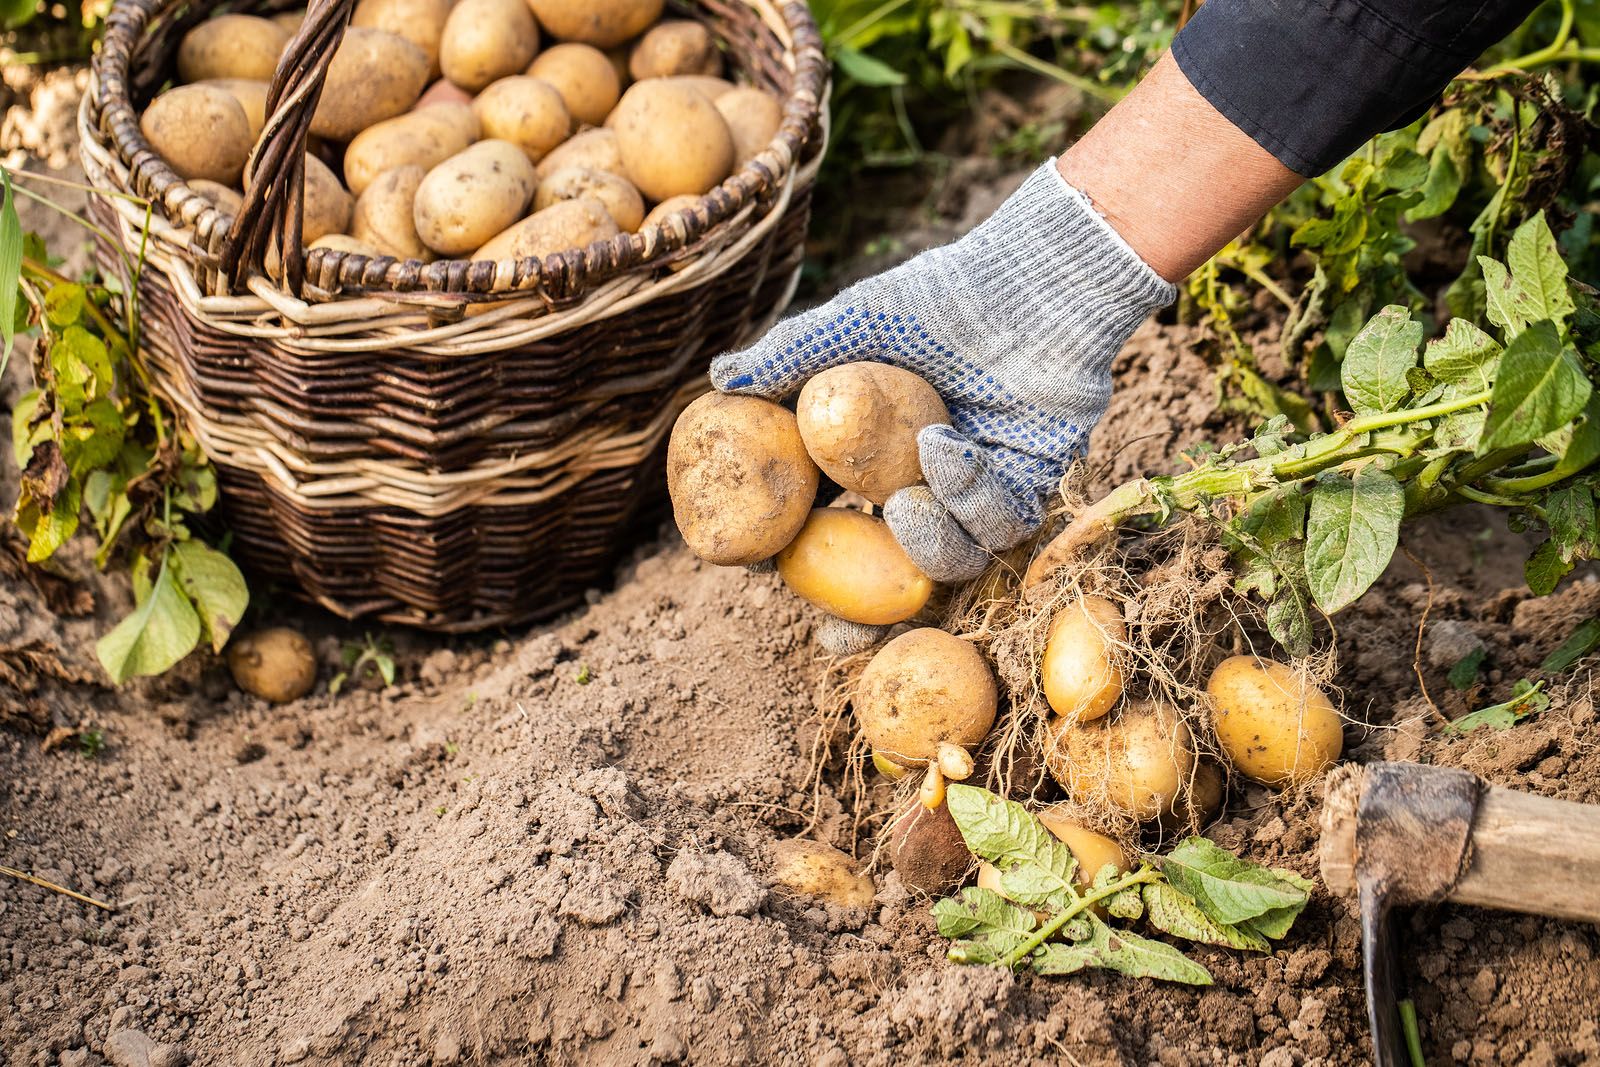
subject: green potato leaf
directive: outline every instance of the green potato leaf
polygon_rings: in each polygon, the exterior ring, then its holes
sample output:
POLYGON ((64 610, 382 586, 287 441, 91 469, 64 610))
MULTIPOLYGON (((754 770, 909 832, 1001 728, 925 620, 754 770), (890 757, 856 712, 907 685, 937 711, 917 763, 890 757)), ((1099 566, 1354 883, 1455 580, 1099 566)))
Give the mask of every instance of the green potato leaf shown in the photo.
POLYGON ((946 805, 970 852, 1002 869, 1002 887, 1011 899, 1024 904, 1063 904, 1078 899, 1073 879, 1077 866, 1069 849, 1020 804, 1005 799, 981 788, 953 783, 947 788, 946 805))
POLYGON ((1568 270, 1542 211, 1520 225, 1512 235, 1507 250, 1507 264, 1515 281, 1514 301, 1524 322, 1550 320, 1563 329, 1576 310, 1568 285, 1568 270))
POLYGON ((96 643, 98 659, 115 684, 120 684, 131 677, 161 674, 181 660, 194 649, 201 636, 200 619, 190 601, 178 585, 168 559, 164 557, 156 576, 139 600, 138 608, 96 643))
POLYGON ((1148 921, 1163 932, 1195 942, 1268 953, 1272 947, 1264 937, 1246 928, 1218 922, 1206 914, 1193 899, 1172 885, 1164 882, 1143 885, 1143 901, 1148 921))
MULTIPOLYGON (((3 197, 0 201, 0 345, 0 373, 4 373, 14 344, 19 310, 22 306, 20 289, 24 239, 19 217, 16 211, 10 173, 4 168, 0 168, 0 181, 3 185, 3 197)), ((6 8, 0 6, 0 18, 6 18, 6 8)))
POLYGON ((1398 305, 1390 305, 1381 310, 1349 344, 1341 365, 1341 380, 1344 393, 1358 415, 1396 410, 1411 393, 1408 372, 1417 366, 1417 351, 1423 337, 1423 325, 1411 318, 1408 308, 1398 305))
POLYGON ((1521 305, 1517 299, 1517 288, 1505 266, 1492 258, 1479 255, 1477 259, 1481 269, 1486 303, 1485 314, 1491 323, 1501 328, 1508 339, 1514 339, 1527 324, 1521 305))
POLYGON ((1196 836, 1186 839, 1159 861, 1160 869, 1172 885, 1189 896, 1208 917, 1220 923, 1235 925, 1289 909, 1297 913, 1309 901, 1309 889, 1278 872, 1236 857, 1205 838, 1196 836))
POLYGON ((1578 625, 1562 644, 1549 654, 1540 666, 1540 670, 1547 673, 1560 673, 1569 669, 1600 646, 1600 618, 1592 617, 1578 625))
POLYGON ((1424 367, 1438 380, 1460 386, 1464 394, 1487 392, 1492 388, 1502 351, 1501 345, 1475 325, 1463 319, 1455 318, 1448 323, 1443 336, 1430 342, 1424 352, 1424 367))
POLYGON ((220 652, 243 616, 249 601, 248 588, 238 568, 226 555, 198 541, 177 542, 172 548, 171 562, 178 583, 197 611, 203 632, 215 651, 220 652))
POLYGON ((1113 930, 1092 914, 1086 913, 1091 929, 1088 937, 1071 944, 1049 943, 1031 958, 1035 971, 1041 975, 1070 974, 1089 968, 1104 968, 1132 977, 1143 977, 1185 984, 1204 986, 1213 984, 1212 976, 1203 966, 1191 960, 1175 947, 1121 930, 1113 930))
POLYGON ((1498 449, 1528 444, 1569 424, 1587 405, 1593 390, 1590 382, 1572 350, 1562 347, 1553 322, 1540 320, 1519 333, 1504 352, 1493 389, 1489 411, 1477 449, 1479 456, 1498 449))
POLYGON ((1359 469, 1352 478, 1337 473, 1321 477, 1311 492, 1304 566, 1312 598, 1320 609, 1331 615, 1358 599, 1385 570, 1397 545, 1405 507, 1405 491, 1391 474, 1370 464, 1359 469))

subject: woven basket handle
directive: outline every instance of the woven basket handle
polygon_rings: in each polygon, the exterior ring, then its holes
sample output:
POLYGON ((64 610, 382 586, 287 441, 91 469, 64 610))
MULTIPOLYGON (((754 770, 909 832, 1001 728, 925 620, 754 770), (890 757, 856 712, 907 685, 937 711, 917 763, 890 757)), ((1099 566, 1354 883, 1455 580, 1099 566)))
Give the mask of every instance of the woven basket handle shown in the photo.
POLYGON ((329 66, 343 38, 355 6, 355 0, 312 0, 302 25, 281 56, 266 101, 267 118, 250 163, 252 178, 240 209, 224 239, 220 255, 220 270, 236 291, 252 271, 265 271, 266 254, 277 234, 284 280, 289 291, 299 292, 304 278, 304 256, 300 237, 304 206, 304 161, 308 134, 329 66))

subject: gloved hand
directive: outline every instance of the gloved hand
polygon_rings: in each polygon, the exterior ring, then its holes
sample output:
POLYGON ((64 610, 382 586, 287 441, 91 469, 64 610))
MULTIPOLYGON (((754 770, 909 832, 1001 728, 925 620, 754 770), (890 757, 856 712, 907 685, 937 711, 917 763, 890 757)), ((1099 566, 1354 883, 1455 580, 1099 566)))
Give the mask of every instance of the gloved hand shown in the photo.
POLYGON ((809 377, 836 365, 863 360, 886 362, 914 372, 934 386, 949 408, 952 424, 926 427, 917 437, 925 484, 896 492, 884 506, 884 518, 913 561, 936 581, 974 578, 996 553, 1017 544, 1043 525, 1048 498, 1070 462, 1086 448, 1088 435, 1110 401, 1110 362, 1136 327, 1154 310, 1174 300, 1176 289, 1155 273, 1059 173, 1053 159, 1039 168, 989 219, 950 245, 926 251, 897 268, 855 284, 823 306, 787 319, 747 350, 721 356, 711 364, 712 383, 722 391, 782 400, 797 392, 809 377))

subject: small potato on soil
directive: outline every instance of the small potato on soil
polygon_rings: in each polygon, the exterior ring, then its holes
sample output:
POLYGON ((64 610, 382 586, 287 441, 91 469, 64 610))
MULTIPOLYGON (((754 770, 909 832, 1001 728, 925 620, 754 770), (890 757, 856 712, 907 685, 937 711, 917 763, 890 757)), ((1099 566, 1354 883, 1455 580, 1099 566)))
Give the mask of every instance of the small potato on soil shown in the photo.
POLYGON ((1041 663, 1042 688, 1053 711, 1074 721, 1085 722, 1105 716, 1122 696, 1124 674, 1118 663, 1120 649, 1127 641, 1126 627, 1120 609, 1108 599, 1090 595, 1074 600, 1059 611, 1051 621, 1041 663))
POLYGON ((620 231, 602 203, 593 196, 555 202, 549 207, 538 211, 499 234, 473 253, 473 260, 489 260, 541 258, 569 250, 582 248, 593 242, 616 236, 620 231))
POLYGON ((351 17, 350 26, 380 29, 402 37, 421 49, 429 60, 429 79, 439 77, 439 52, 444 26, 454 5, 452 0, 360 0, 351 17))
POLYGON ((620 230, 630 232, 636 231, 644 220, 644 204, 641 195, 626 179, 612 173, 591 168, 573 167, 556 171, 541 180, 535 195, 534 206, 536 211, 542 211, 559 202, 589 197, 599 201, 620 230))
POLYGON ((532 165, 520 147, 501 140, 482 140, 431 169, 421 182, 415 195, 414 220, 417 234, 430 249, 445 256, 459 256, 474 251, 521 217, 537 186, 532 165))
POLYGON ((479 121, 483 137, 508 141, 521 147, 533 163, 538 163, 546 154, 569 137, 572 121, 560 93, 547 82, 520 74, 499 79, 483 89, 473 101, 472 108, 479 121))
POLYGON ((536 57, 526 70, 526 75, 546 81, 559 92, 575 122, 593 126, 600 125, 620 99, 622 88, 620 79, 606 54, 590 45, 579 43, 562 43, 546 49, 536 57))
POLYGON ((351 236, 378 249, 380 254, 393 256, 399 259, 432 259, 431 254, 416 232, 414 217, 415 195, 426 173, 421 166, 409 165, 383 171, 356 200, 350 230, 351 236))
POLYGON ((842 486, 881 506, 897 490, 923 482, 916 437, 924 426, 949 423, 949 411, 932 387, 913 372, 881 363, 859 362, 836 366, 812 377, 800 391, 796 407, 800 431, 809 453, 827 475, 842 486))
POLYGON ((659 23, 646 32, 632 48, 629 59, 629 74, 635 80, 683 75, 720 76, 722 72, 722 57, 714 38, 704 24, 691 20, 667 20, 659 23))
POLYGON ((1044 758, 1049 772, 1074 800, 1090 808, 1106 806, 1144 821, 1153 819, 1173 807, 1193 769, 1196 757, 1190 730, 1179 714, 1167 705, 1146 702, 1125 705, 1116 717, 1078 725, 1063 717, 1048 724, 1044 758))
POLYGON ((225 14, 199 23, 185 34, 179 46, 177 59, 178 75, 181 82, 190 83, 216 79, 243 79, 268 82, 273 78, 280 56, 293 35, 271 20, 243 14, 225 14))
POLYGON ((623 96, 611 118, 623 164, 630 179, 651 200, 660 201, 679 194, 705 194, 726 178, 733 167, 734 147, 728 126, 713 104, 701 93, 668 79, 653 79, 633 84, 623 96))
POLYGON ((883 520, 851 508, 815 508, 800 531, 777 556, 778 573, 792 591, 823 611, 850 622, 884 626, 909 619, 922 609, 933 591, 933 583, 906 555, 883 520))
POLYGON ((207 179, 229 187, 238 185, 253 144, 248 117, 236 98, 221 89, 199 85, 178 86, 156 97, 141 116, 140 129, 153 148, 181 178, 207 179))
POLYGON ((399 35, 371 28, 350 27, 329 65, 324 87, 311 123, 311 134, 337 141, 347 141, 377 122, 405 113, 415 104, 428 80, 428 59, 423 50, 399 35))
POLYGON ((227 649, 227 663, 236 683, 245 691, 272 703, 286 703, 301 698, 311 691, 316 679, 317 663, 311 643, 303 634, 288 628, 278 627, 259 631, 232 640, 227 649))
POLYGON ((627 179, 628 175, 622 161, 615 132, 609 129, 597 128, 579 132, 545 156, 537 165, 536 172, 541 180, 560 170, 576 167, 581 167, 604 171, 627 179))
POLYGON ((1335 763, 1343 751, 1342 721, 1327 694, 1316 684, 1300 676, 1285 664, 1252 656, 1234 656, 1217 665, 1206 685, 1212 702, 1212 727, 1227 758, 1245 777, 1270 786, 1297 785, 1316 778, 1335 763))
POLYGON ((667 480, 676 523, 690 549, 701 558, 718 565, 743 565, 767 560, 786 546, 807 521, 818 485, 819 471, 805 451, 792 412, 763 399, 712 392, 697 399, 682 412, 672 430, 667 457, 667 480))
POLYGON ((660 18, 663 8, 663 0, 527 0, 540 24, 552 35, 563 40, 589 44, 602 49, 614 47, 642 33, 660 18))
POLYGON ((412 165, 428 170, 469 147, 479 136, 478 121, 469 106, 452 103, 440 103, 377 123, 358 134, 347 147, 343 165, 344 175, 351 192, 359 197, 383 172, 412 165))
POLYGON ((782 122, 782 105, 773 94, 754 87, 740 86, 716 97, 713 102, 728 124, 734 141, 736 165, 742 165, 767 147, 773 140, 782 122))
POLYGON ((439 63, 444 76, 460 88, 475 93, 496 80, 524 72, 537 53, 540 40, 539 27, 524 0, 459 0, 449 15, 441 37, 439 63))
POLYGON ((780 841, 774 846, 773 876, 776 884, 796 893, 817 898, 843 908, 864 908, 871 905, 876 892, 872 877, 859 872, 854 861, 842 851, 825 844, 811 840, 795 838, 780 841))
POLYGON ((906 886, 920 893, 935 895, 948 891, 962 880, 975 861, 946 805, 931 809, 913 800, 896 820, 890 834, 890 861, 906 886))
POLYGON ((868 745, 897 762, 914 766, 939 757, 941 744, 971 748, 981 743, 994 723, 999 695, 991 668, 974 645, 936 628, 922 627, 899 635, 882 647, 865 669, 857 684, 854 706, 868 745))

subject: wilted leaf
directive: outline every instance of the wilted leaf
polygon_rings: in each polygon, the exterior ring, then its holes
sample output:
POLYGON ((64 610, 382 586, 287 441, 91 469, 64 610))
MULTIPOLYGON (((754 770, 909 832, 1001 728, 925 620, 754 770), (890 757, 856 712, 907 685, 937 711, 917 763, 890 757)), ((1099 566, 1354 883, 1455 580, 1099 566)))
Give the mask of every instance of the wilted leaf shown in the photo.
POLYGON ((1042 953, 1031 957, 1036 972, 1045 975, 1074 973, 1092 967, 1108 969, 1133 977, 1143 977, 1194 985, 1211 985, 1213 979, 1205 968, 1187 957, 1175 947, 1121 930, 1113 930, 1099 920, 1087 915, 1091 924, 1090 936, 1071 944, 1052 943, 1045 946, 1042 953))
POLYGON ((221 652, 248 606, 249 596, 245 580, 236 565, 225 555, 200 542, 190 540, 173 545, 171 561, 178 582, 197 610, 204 634, 215 651, 221 652))
POLYGON ((1193 899, 1171 884, 1152 883, 1143 886, 1143 900, 1149 922, 1158 929, 1178 937, 1197 942, 1268 953, 1271 947, 1265 938, 1249 930, 1215 921, 1203 911, 1193 899))
POLYGON ((1565 671, 1600 646, 1600 618, 1590 618, 1579 624, 1561 645, 1546 658, 1541 665, 1540 670, 1549 673, 1559 673, 1565 671))
POLYGON ((1465 394, 1486 392, 1492 388, 1502 349, 1500 344, 1473 324, 1463 319, 1455 318, 1450 321, 1443 336, 1430 342, 1424 350, 1424 366, 1439 380, 1460 385, 1465 394))
POLYGON ((1572 571, 1574 564, 1563 552, 1561 546, 1554 540, 1545 540, 1529 557, 1525 564, 1525 579, 1530 590, 1537 596, 1546 596, 1553 592, 1563 577, 1572 571))
POLYGON ((1352 479, 1339 474, 1321 477, 1312 489, 1307 528, 1305 569, 1312 598, 1323 611, 1332 615, 1357 599, 1384 572, 1396 547, 1405 508, 1404 490, 1392 475, 1370 464, 1358 470, 1352 479))
POLYGON ((1018 944, 1037 929, 1036 917, 1030 910, 1013 905, 999 894, 981 887, 971 886, 962 889, 960 898, 945 898, 935 903, 931 909, 940 934, 948 938, 962 938, 974 933, 1004 931, 1016 935, 1018 944))
POLYGON ((1547 709, 1550 703, 1549 697, 1542 692, 1543 681, 1535 685, 1522 678, 1514 686, 1511 698, 1505 702, 1481 709, 1453 721, 1441 729, 1444 734, 1465 735, 1481 727, 1503 730, 1511 728, 1521 719, 1547 709))

